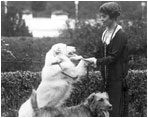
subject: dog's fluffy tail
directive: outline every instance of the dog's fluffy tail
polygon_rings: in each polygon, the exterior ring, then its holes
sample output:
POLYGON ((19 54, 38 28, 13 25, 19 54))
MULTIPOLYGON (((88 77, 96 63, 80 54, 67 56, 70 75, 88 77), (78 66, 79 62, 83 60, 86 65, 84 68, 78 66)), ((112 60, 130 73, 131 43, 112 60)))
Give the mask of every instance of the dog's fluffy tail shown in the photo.
POLYGON ((31 102, 32 108, 34 112, 38 110, 37 97, 36 91, 33 89, 32 91, 31 98, 31 102))

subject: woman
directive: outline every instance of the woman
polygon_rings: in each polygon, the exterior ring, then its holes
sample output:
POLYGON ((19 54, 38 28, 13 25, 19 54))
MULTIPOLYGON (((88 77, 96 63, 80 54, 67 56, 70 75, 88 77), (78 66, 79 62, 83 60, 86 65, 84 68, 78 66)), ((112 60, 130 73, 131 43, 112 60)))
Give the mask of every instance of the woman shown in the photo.
POLYGON ((112 117, 116 117, 127 116, 128 112, 128 107, 127 103, 125 106, 125 99, 124 99, 127 92, 127 90, 125 86, 125 75, 126 77, 128 71, 127 67, 128 63, 127 59, 128 55, 127 40, 127 36, 120 25, 117 24, 117 19, 120 14, 120 6, 115 2, 107 2, 109 3, 104 3, 100 8, 99 10, 100 14, 100 19, 103 24, 106 28, 102 35, 102 41, 100 45, 99 46, 99 50, 95 53, 95 57, 97 58, 92 58, 93 63, 97 64, 97 66, 100 66, 101 64, 101 73, 103 77, 104 81, 104 85, 103 86, 108 93, 110 98, 110 103, 112 104, 113 108, 109 115, 112 117))

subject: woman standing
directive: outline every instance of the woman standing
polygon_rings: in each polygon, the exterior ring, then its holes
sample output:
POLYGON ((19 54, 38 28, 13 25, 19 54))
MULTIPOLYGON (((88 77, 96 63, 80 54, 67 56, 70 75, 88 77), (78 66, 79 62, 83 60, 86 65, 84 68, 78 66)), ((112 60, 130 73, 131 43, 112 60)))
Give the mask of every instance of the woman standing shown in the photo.
POLYGON ((115 2, 107 2, 109 3, 104 3, 100 8, 99 10, 100 14, 100 19, 106 28, 102 35, 102 41, 100 45, 99 46, 99 50, 95 53, 95 57, 97 58, 92 58, 92 61, 98 65, 96 66, 100 66, 101 64, 101 73, 103 77, 104 81, 104 85, 103 86, 108 93, 109 95, 111 105, 112 103, 113 108, 109 115, 112 117, 116 117, 127 116, 128 114, 128 106, 129 105, 125 104, 125 101, 127 90, 125 86, 125 77, 127 74, 128 70, 127 66, 128 64, 128 60, 127 36, 120 25, 117 24, 117 19, 120 14, 120 6, 115 2))

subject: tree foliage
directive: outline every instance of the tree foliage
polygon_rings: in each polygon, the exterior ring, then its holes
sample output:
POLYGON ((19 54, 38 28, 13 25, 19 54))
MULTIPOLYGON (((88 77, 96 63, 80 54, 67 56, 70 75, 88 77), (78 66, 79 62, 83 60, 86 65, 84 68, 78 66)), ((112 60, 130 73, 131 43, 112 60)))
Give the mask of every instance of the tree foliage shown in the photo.
POLYGON ((1 24, 2 24, 1 28, 2 30, 1 35, 4 36, 32 36, 31 32, 30 34, 28 28, 25 23, 25 22, 22 18, 22 14, 20 10, 18 10, 14 7, 8 7, 8 11, 6 15, 3 11, 2 15, 2 19, 1 24))
POLYGON ((33 11, 38 11, 38 12, 42 11, 46 9, 46 3, 47 5, 46 1, 32 1, 31 3, 31 7, 33 11))
POLYGON ((142 55, 142 54, 146 55, 147 53, 147 23, 145 21, 141 20, 135 20, 131 26, 127 26, 125 29, 126 33, 127 32, 129 36, 128 45, 129 43, 130 53, 138 55, 142 55))
MULTIPOLYGON (((22 8, 20 7, 26 8, 31 10, 33 7, 33 10, 38 11, 44 11, 41 13, 45 16, 47 16, 47 14, 51 14, 52 11, 58 10, 62 10, 68 12, 70 17, 73 18, 75 17, 75 5, 74 1, 32 1, 34 2, 29 1, 11 1, 7 2, 11 5, 16 6, 20 8, 22 8), (22 6, 23 3, 24 6, 22 6), (20 3, 22 2, 22 4, 20 3)), ((141 2, 143 1, 117 1, 120 5, 122 10, 121 19, 139 19, 141 17, 142 13, 142 9, 141 2)), ((97 13, 98 13, 100 5, 108 1, 79 1, 78 9, 79 11, 79 18, 87 19, 90 18, 95 18, 97 13)), ((146 15, 146 7, 145 5, 144 12, 145 17, 146 15)))

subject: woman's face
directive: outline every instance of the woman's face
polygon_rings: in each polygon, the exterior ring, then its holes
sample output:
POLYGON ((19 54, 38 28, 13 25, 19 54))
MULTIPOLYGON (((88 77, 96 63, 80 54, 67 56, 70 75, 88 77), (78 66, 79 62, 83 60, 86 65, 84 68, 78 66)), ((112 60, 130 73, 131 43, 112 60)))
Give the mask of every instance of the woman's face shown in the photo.
POLYGON ((100 13, 100 19, 104 26, 107 27, 111 25, 113 21, 112 18, 111 20, 108 14, 100 13))

